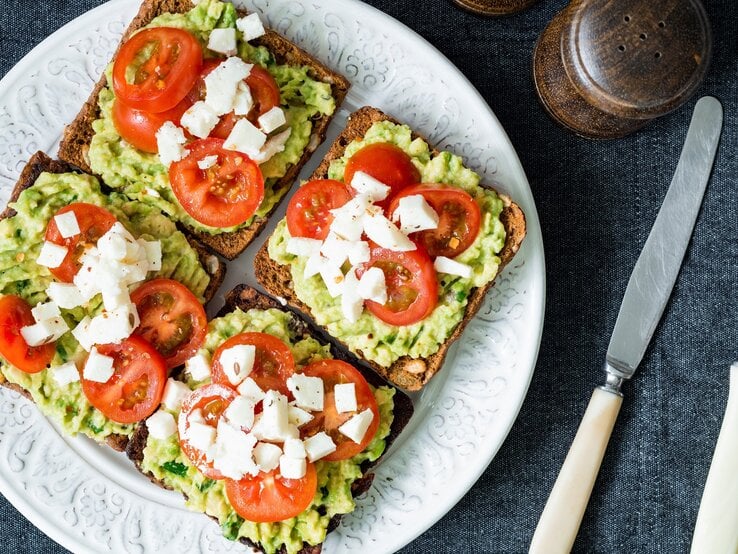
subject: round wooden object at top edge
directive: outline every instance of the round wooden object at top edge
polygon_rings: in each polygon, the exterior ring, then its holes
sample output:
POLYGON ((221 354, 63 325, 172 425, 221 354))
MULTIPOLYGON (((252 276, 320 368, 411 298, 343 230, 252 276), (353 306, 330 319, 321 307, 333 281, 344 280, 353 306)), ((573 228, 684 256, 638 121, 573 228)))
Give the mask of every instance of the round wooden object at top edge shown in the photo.
POLYGON ((618 138, 636 131, 657 117, 675 109, 692 96, 704 78, 711 56, 712 38, 708 19, 700 0, 621 0, 606 2, 591 0, 573 0, 569 6, 557 14, 541 35, 534 51, 533 64, 534 83, 541 103, 552 118, 567 129, 587 138, 618 138))
POLYGON ((462 8, 478 15, 489 16, 502 16, 515 14, 535 4, 539 0, 453 0, 453 2, 462 8))

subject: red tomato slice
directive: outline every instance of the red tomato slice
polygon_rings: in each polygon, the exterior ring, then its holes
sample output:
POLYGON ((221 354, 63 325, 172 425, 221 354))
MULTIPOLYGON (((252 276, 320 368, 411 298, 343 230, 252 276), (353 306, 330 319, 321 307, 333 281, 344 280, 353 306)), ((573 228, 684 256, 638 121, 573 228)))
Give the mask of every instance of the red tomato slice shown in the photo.
POLYGON ((386 199, 376 204, 386 209, 393 196, 406 187, 419 182, 420 174, 418 170, 413 164, 410 157, 400 148, 390 143, 375 143, 364 147, 355 153, 347 162, 344 174, 344 182, 349 187, 355 172, 360 171, 368 174, 391 188, 389 195, 386 199))
POLYGON ((38 373, 47 367, 55 354, 55 344, 51 343, 35 347, 29 347, 20 332, 21 328, 35 323, 30 307, 26 301, 19 297, 10 295, 0 297, 0 354, 11 365, 27 373, 38 373))
POLYGON ((264 179, 258 165, 245 154, 223 148, 223 139, 208 138, 191 142, 187 147, 190 151, 187 157, 170 165, 169 177, 173 192, 186 212, 200 223, 213 227, 230 227, 246 222, 256 211, 264 198, 264 179), (199 168, 198 162, 209 155, 216 155, 218 159, 214 165, 204 170, 199 168))
POLYGON ((328 461, 338 461, 351 458, 365 449, 376 434, 380 421, 378 405, 370 387, 363 375, 355 368, 347 363, 336 359, 327 359, 311 363, 303 369, 302 374, 323 379, 324 385, 324 408, 322 412, 313 413, 314 419, 301 428, 301 433, 303 437, 311 436, 321 431, 325 431, 333 440, 337 447, 336 451, 322 459, 328 461), (368 409, 374 413, 374 417, 361 443, 357 443, 340 433, 339 427, 354 415, 368 409), (334 388, 336 384, 354 383, 357 402, 357 412, 338 413, 335 406, 334 395, 334 388))
POLYGON ((135 109, 118 100, 113 101, 112 114, 114 126, 122 138, 138 149, 146 152, 157 153, 158 147, 156 133, 165 122, 172 121, 178 125, 183 114, 192 104, 186 96, 182 101, 173 108, 164 112, 154 113, 135 109))
POLYGON ((470 194, 460 189, 448 186, 431 184, 419 184, 402 190, 392 201, 388 211, 390 218, 397 207, 401 198, 408 196, 421 194, 439 216, 439 224, 437 229, 418 232, 413 234, 413 238, 424 246, 430 257, 443 256, 451 258, 457 256, 469 247, 475 240, 479 232, 481 224, 481 208, 470 194))
POLYGON ((213 355, 211 373, 211 382, 233 387, 226 375, 220 362, 220 357, 224 351, 236 345, 254 345, 256 352, 254 366, 249 376, 265 391, 269 389, 276 390, 289 397, 291 394, 286 385, 286 380, 294 373, 295 365, 294 358, 291 351, 287 345, 277 337, 265 333, 251 332, 246 332, 234 336, 223 342, 213 355))
POLYGON ((193 446, 186 437, 190 424, 190 417, 193 411, 200 410, 205 424, 217 429, 217 424, 224 412, 233 400, 237 397, 237 393, 231 388, 222 385, 212 384, 198 388, 183 400, 181 411, 178 423, 179 440, 182 450, 197 469, 207 477, 213 479, 223 479, 221 472, 213 467, 213 462, 208 460, 205 452, 193 446))
POLYGON ((159 353, 143 338, 133 335, 118 344, 96 345, 98 353, 114 358, 114 374, 105 384, 85 379, 82 371, 81 382, 83 391, 91 404, 111 420, 125 424, 141 421, 153 413, 158 407, 161 401, 167 376, 166 363, 159 353))
POLYGON ((155 113, 163 112, 175 107, 187 94, 198 78, 203 61, 202 49, 198 40, 190 33, 182 29, 163 27, 157 27, 142 30, 131 37, 121 47, 115 59, 112 75, 113 89, 117 98, 132 108, 155 113))
POLYGON ((131 295, 131 300, 135 303, 141 323, 134 333, 149 341, 164 358, 169 369, 177 367, 195 354, 204 341, 207 330, 207 318, 203 306, 189 289, 180 283, 171 279, 160 278, 149 281, 137 288, 131 295))
POLYGON ((63 239, 53 217, 49 222, 46 229, 45 240, 66 247, 68 252, 61 265, 56 268, 50 268, 51 273, 62 282, 71 282, 81 266, 79 259, 87 248, 96 244, 97 240, 109 230, 116 221, 115 216, 105 209, 94 204, 82 203, 73 203, 60 209, 55 215, 58 215, 72 211, 75 215, 80 229, 80 234, 63 239))
POLYGON ((397 252, 374 245, 371 249, 371 259, 363 268, 378 267, 384 271, 388 298, 387 303, 383 305, 368 300, 365 307, 377 317, 390 325, 400 326, 409 325, 422 320, 430 314, 436 306, 438 298, 438 284, 434 267, 430 258, 420 246, 416 251, 397 252))
POLYGON ((287 209, 287 224, 291 237, 302 237, 323 240, 327 237, 330 225, 334 219, 330 211, 346 204, 351 196, 347 188, 344 184, 334 180, 324 179, 310 181, 299 187, 289 202, 287 209))
POLYGON ((275 470, 269 473, 260 472, 256 477, 248 475, 240 481, 236 481, 229 479, 225 479, 226 493, 229 501, 237 513, 246 520, 253 522, 276 522, 285 520, 295 517, 309 507, 317 491, 317 474, 314 464, 308 462, 305 476, 300 479, 285 479, 275 470))

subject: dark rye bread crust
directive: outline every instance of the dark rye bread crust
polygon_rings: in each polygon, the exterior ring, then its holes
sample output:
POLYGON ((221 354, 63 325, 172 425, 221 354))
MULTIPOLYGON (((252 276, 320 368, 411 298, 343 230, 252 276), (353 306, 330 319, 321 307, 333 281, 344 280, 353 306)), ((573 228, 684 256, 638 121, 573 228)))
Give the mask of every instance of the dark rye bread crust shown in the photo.
MULTIPOLYGON (((245 285, 239 285, 226 294, 226 303, 217 316, 220 317, 238 308, 244 311, 255 309, 264 310, 274 308, 288 312, 293 316, 292 323, 296 336, 312 336, 326 344, 325 335, 296 311, 283 305, 273 298, 245 285)), ((414 411, 410 398, 398 389, 394 398, 394 417, 386 443, 387 450, 409 421, 414 411)), ((147 442, 148 432, 146 425, 142 423, 137 426, 125 452, 136 466, 143 473, 155 484, 167 488, 161 481, 142 471, 143 452, 147 442)), ((349 357, 340 349, 331 344, 331 353, 335 358, 350 362, 361 371, 365 378, 375 387, 389 384, 375 373, 361 366, 357 366, 354 359, 349 357)), ((367 471, 378 462, 366 462, 361 468, 364 476, 352 484, 352 496, 357 497, 369 489, 375 476, 367 471)), ((322 544, 312 545, 305 543, 298 554, 319 554, 322 548, 322 544)), ((328 532, 334 530, 340 523, 341 515, 336 515, 329 521, 328 532)), ((262 551, 259 545, 253 543, 247 539, 240 539, 243 543, 262 551)), ((282 554, 286 551, 283 546, 277 553, 282 554)))
MULTIPOLYGON (((407 356, 401 357, 388 367, 384 367, 363 357, 360 352, 356 353, 361 359, 370 365, 381 375, 399 387, 412 391, 421 389, 440 368, 451 344, 458 339, 465 327, 481 307, 486 293, 493 286, 494 280, 483 287, 473 289, 469 297, 464 317, 447 340, 443 343, 435 354, 423 359, 414 359, 407 356)), ((263 285, 270 294, 285 299, 289 305, 293 306, 307 314, 311 314, 310 308, 298 298, 293 289, 290 266, 282 265, 271 259, 268 253, 268 240, 254 257, 256 279, 263 285)), ((361 139, 373 124, 380 121, 399 122, 373 107, 363 107, 349 116, 349 120, 345 129, 336 139, 310 179, 322 179, 327 178, 330 162, 342 157, 346 146, 354 140, 361 139)), ((525 217, 519 206, 508 197, 498 193, 505 205, 500 218, 506 230, 506 241, 499 255, 501 262, 499 270, 509 263, 518 250, 524 238, 526 230, 525 217)), ((332 338, 348 350, 347 346, 334 337, 332 338)), ((419 136, 414 133, 414 138, 419 136)))
MULTIPOLYGON (((68 163, 51 159, 44 153, 40 151, 32 156, 22 171, 11 194, 9 203, 15 202, 23 191, 33 185, 40 175, 45 172, 52 173, 67 173, 72 172, 81 173, 80 169, 68 163)), ((224 279, 226 267, 222 262, 205 248, 194 240, 188 237, 189 242, 199 255, 201 263, 210 276, 210 281, 204 293, 206 303, 212 299, 224 279)), ((128 442, 128 437, 121 435, 111 435, 106 438, 106 443, 112 448, 119 451, 124 451, 128 442)), ((32 400, 30 393, 18 385, 9 382, 0 374, 0 385, 4 386, 19 393, 32 400)), ((8 205, 0 215, 0 220, 14 216, 16 212, 8 205)))
MULTIPOLYGON (((268 28, 266 34, 251 42, 267 47, 279 64, 308 66, 310 77, 330 84, 337 110, 351 86, 347 79, 328 68, 291 42, 268 28)), ((92 123, 99 118, 98 94, 107 85, 104 73, 73 122, 66 127, 57 157, 92 173, 88 160, 89 147, 94 134, 92 123)), ((231 233, 209 234, 181 225, 191 234, 214 251, 230 260, 238 256, 259 234, 265 226, 271 213, 279 206, 278 202, 266 216, 256 218, 250 226, 231 233)), ((184 13, 193 7, 191 0, 144 0, 139 11, 124 34, 121 44, 135 31, 150 23, 156 16, 165 13, 184 13)), ((323 141, 332 116, 322 116, 313 120, 313 127, 310 141, 299 161, 287 170, 287 174, 275 183, 274 190, 285 194, 312 153, 323 141)))

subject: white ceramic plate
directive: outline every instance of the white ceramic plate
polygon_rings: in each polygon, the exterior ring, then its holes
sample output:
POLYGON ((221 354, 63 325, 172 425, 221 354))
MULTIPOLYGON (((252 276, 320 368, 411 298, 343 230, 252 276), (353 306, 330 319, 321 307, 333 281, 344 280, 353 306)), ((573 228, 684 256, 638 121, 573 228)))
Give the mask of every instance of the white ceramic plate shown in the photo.
MULTIPOLYGON (((500 276, 485 303, 447 359, 445 367, 414 400, 416 411, 412 420, 377 469, 373 488, 327 540, 325 552, 394 552, 439 520, 476 482, 502 444, 520 408, 534 368, 542 329, 545 289, 543 246, 535 205, 524 173, 506 134, 481 96, 453 65, 421 37, 388 16, 355 0, 323 0, 309 3, 292 0, 252 0, 244 7, 260 12, 268 24, 350 79, 353 87, 331 127, 327 141, 301 173, 307 177, 352 110, 367 104, 380 108, 412 126, 437 146, 457 153, 488 182, 511 195, 526 213, 528 233, 521 251, 500 276)), ((67 438, 17 394, 4 390, 0 394, 0 491, 30 520, 52 538, 74 552, 202 552, 243 551, 244 547, 221 538, 219 526, 202 515, 186 511, 180 495, 156 487, 138 473, 125 457, 81 437, 67 438)), ((0 81, 0 206, 5 204, 24 162, 38 149, 54 154, 64 125, 75 117, 108 61, 124 29, 138 8, 137 0, 114 0, 79 17, 46 39, 0 81)), ((239 282, 254 284, 251 259, 260 239, 230 266, 223 292, 239 282)))

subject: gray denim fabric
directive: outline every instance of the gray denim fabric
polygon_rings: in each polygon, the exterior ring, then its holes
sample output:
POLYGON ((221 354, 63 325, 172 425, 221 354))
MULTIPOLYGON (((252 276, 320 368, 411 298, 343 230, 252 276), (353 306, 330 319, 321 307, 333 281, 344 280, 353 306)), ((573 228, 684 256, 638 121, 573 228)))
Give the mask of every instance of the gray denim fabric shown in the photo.
MULTIPOLYGON (((525 404, 505 444, 477 484, 451 512, 401 553, 524 553, 593 388, 602 382, 601 365, 627 280, 669 185, 696 99, 629 138, 602 143, 579 138, 553 124, 538 105, 531 79, 531 53, 538 35, 566 0, 543 0, 523 14, 496 20, 479 18, 457 9, 449 0, 369 0, 422 35, 451 59, 482 93, 509 134, 529 178, 542 223, 548 284, 545 328, 537 367, 525 404)), ((713 174, 679 280, 665 314, 634 380, 626 385, 624 404, 575 547, 575 552, 686 552, 726 401, 729 364, 738 358, 738 53, 738 5, 732 0, 706 1, 714 31, 714 58, 707 78, 699 93, 717 95, 725 109, 725 124, 713 174)), ((100 2, 92 0, 52 2, 10 0, 0 11, 0 75, 4 75, 27 51, 54 30, 100 2)), ((7 552, 64 552, 0 497, 0 543, 7 552)))

